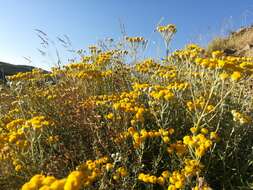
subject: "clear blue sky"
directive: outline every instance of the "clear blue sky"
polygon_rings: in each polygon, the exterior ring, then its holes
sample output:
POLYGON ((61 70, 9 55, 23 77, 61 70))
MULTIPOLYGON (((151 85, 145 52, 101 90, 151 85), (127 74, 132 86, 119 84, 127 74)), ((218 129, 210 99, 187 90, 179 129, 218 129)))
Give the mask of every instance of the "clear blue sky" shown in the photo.
MULTIPOLYGON (((204 45, 211 38, 216 35, 223 34, 229 30, 253 23, 253 0, 123 0, 21 0, 0 0, 0 60, 16 64, 29 64, 23 57, 29 57, 32 61, 32 65, 44 68, 49 68, 54 59, 43 58, 37 50, 40 46, 40 41, 36 34, 35 29, 40 29, 46 33, 54 40, 57 36, 68 35, 75 49, 86 48, 88 45, 96 43, 97 40, 109 37, 117 39, 121 36, 119 20, 125 25, 128 35, 133 36, 143 36, 156 42, 158 38, 158 34, 154 33, 154 28, 160 19, 163 18, 162 24, 173 23, 177 25, 178 31, 172 43, 173 48, 179 48, 190 42, 199 42, 204 45)), ((60 50, 60 56, 66 58, 65 50, 60 50)), ((151 49, 149 53, 154 55, 155 48, 151 49)), ((52 50, 52 57, 54 57, 54 51, 52 50)))

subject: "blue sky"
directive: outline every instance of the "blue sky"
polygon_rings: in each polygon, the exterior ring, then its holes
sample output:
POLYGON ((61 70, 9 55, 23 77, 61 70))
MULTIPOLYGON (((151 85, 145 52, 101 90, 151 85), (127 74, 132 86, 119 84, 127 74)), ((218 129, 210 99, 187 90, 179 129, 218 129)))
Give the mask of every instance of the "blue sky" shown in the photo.
MULTIPOLYGON (((158 37, 158 33, 154 33, 154 28, 159 21, 162 20, 162 24, 173 23, 177 25, 178 31, 172 43, 172 48, 182 48, 186 43, 193 42, 197 42, 205 45, 207 41, 216 35, 223 35, 230 30, 238 28, 243 25, 248 25, 253 23, 253 0, 148 0, 45 0, 0 0, 0 60, 15 64, 29 64, 47 69, 54 65, 55 57, 54 49, 49 49, 50 55, 46 57, 41 56, 37 49, 41 47, 39 39, 36 34, 35 29, 39 29, 47 33, 50 38, 55 41, 57 36, 63 36, 65 33, 70 39, 74 49, 86 48, 89 44, 95 44, 98 40, 110 37, 117 39, 121 38, 120 27, 120 22, 125 24, 126 31, 129 36, 143 36, 152 42, 149 51, 145 54, 155 56, 157 55, 156 47, 162 44, 158 37), (33 61, 30 63, 22 57, 27 57, 33 61)), ((60 55, 66 63, 66 57, 71 56, 63 49, 59 47, 60 55)))

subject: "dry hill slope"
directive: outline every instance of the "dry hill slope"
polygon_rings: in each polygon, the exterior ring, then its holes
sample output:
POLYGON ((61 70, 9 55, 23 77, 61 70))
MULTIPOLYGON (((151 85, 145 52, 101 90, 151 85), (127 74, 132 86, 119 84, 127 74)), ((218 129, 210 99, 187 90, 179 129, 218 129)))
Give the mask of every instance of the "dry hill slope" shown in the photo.
POLYGON ((220 50, 225 52, 225 53, 229 55, 242 56, 246 56, 253 57, 253 24, 252 26, 244 27, 243 27, 232 33, 226 37, 222 38, 223 37, 218 37, 212 40, 209 44, 207 48, 209 53, 210 52, 216 50, 220 50))

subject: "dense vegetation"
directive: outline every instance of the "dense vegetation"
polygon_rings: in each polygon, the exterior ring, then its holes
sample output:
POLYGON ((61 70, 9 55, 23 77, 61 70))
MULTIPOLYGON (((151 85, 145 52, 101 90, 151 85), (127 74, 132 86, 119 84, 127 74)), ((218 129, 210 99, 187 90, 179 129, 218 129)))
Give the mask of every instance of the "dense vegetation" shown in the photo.
POLYGON ((9 77, 8 86, 2 86, 0 93, 0 160, 0 186, 6 189, 39 190, 124 189, 166 189, 170 190, 183 189, 205 190, 210 189, 250 189, 253 178, 253 130, 252 125, 253 91, 252 86, 253 58, 225 56, 222 51, 213 51, 210 56, 200 47, 193 44, 187 45, 184 49, 173 52, 168 51, 169 43, 176 30, 174 25, 158 26, 157 31, 165 40, 167 56, 162 60, 153 58, 139 60, 137 55, 147 42, 143 37, 125 37, 124 42, 125 46, 115 44, 116 50, 108 47, 106 51, 97 46, 90 46, 90 55, 83 57, 79 63, 72 63, 61 68, 54 68, 51 73, 45 73, 39 69, 9 77), (132 58, 131 64, 126 64, 132 58))

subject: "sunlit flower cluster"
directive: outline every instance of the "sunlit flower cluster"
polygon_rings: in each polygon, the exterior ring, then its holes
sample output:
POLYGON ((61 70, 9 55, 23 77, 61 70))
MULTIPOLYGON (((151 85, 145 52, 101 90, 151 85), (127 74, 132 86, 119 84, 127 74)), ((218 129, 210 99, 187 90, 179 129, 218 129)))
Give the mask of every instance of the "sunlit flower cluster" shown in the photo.
POLYGON ((196 58, 201 58, 203 55, 204 49, 195 44, 188 44, 184 49, 175 51, 176 52, 171 53, 171 54, 168 58, 169 61, 186 61, 190 63, 196 58))
MULTIPOLYGON (((26 183, 22 186, 22 190, 35 190, 39 189, 52 190, 78 190, 84 187, 86 187, 90 186, 97 180, 105 173, 112 172, 113 168, 114 168, 113 164, 109 163, 108 157, 103 157, 96 160, 88 160, 83 164, 79 165, 76 170, 71 172, 66 178, 58 179, 53 176, 47 176, 39 174, 35 175, 26 183)), ((124 177, 128 175, 126 168, 122 167, 118 167, 115 171, 111 178, 114 180, 119 180, 119 179, 124 177)))
POLYGON ((158 26, 156 29, 162 36, 166 42, 169 42, 174 34, 177 32, 176 26, 173 24, 167 24, 169 25, 162 26, 158 26))
POLYGON ((30 72, 26 72, 22 73, 21 72, 16 74, 17 75, 10 76, 7 78, 11 81, 18 81, 29 80, 33 81, 34 80, 38 77, 42 76, 46 77, 44 76, 50 76, 50 74, 47 74, 43 72, 45 71, 38 69, 34 69, 30 72))
POLYGON ((198 98, 197 98, 193 101, 188 101, 187 103, 187 107, 189 110, 190 111, 204 111, 210 113, 208 112, 213 112, 214 110, 214 105, 210 104, 210 103, 208 104, 205 99, 204 97, 200 97, 198 98))
POLYGON ((171 136, 174 132, 174 129, 172 128, 164 129, 160 129, 157 131, 154 130, 150 131, 145 130, 147 129, 142 129, 139 131, 138 131, 132 127, 131 127, 126 131, 121 133, 115 140, 116 142, 120 142, 123 140, 127 139, 128 137, 132 137, 133 141, 133 144, 135 148, 139 148, 145 141, 146 139, 151 138, 155 138, 160 137, 163 143, 168 144, 170 141, 170 134, 171 136))
POLYGON ((168 181, 169 177, 169 173, 166 169, 166 171, 163 171, 161 174, 161 176, 157 177, 154 175, 147 174, 141 173, 138 175, 138 180, 143 181, 145 183, 158 184, 162 186, 165 185, 166 181, 168 181))
POLYGON ((213 144, 218 138, 217 134, 215 132, 211 132, 210 135, 208 131, 206 128, 203 128, 199 131, 202 133, 196 134, 197 129, 195 128, 191 128, 191 130, 193 133, 193 135, 188 135, 184 136, 183 141, 183 143, 189 147, 190 151, 198 158, 199 158, 203 157, 208 150, 213 146, 213 144))
POLYGON ((126 40, 131 43, 139 43, 144 41, 144 38, 142 37, 126 37, 126 40))

